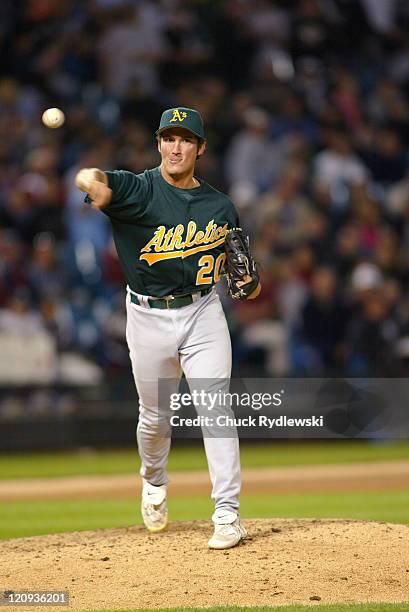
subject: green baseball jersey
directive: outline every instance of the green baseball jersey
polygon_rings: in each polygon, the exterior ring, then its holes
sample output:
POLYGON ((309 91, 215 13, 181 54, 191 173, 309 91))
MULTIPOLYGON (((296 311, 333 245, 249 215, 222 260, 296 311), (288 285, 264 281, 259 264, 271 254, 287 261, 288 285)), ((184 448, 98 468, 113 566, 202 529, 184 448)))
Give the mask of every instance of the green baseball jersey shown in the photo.
POLYGON ((180 189, 169 184, 162 176, 158 167, 137 175, 127 171, 106 172, 109 185, 113 192, 111 202, 103 211, 111 220, 114 240, 127 283, 131 290, 140 294, 158 297, 190 293, 210 287, 220 279, 225 259, 224 242, 228 230, 239 225, 238 215, 232 202, 226 195, 218 191, 202 180, 199 187, 190 189, 180 189))

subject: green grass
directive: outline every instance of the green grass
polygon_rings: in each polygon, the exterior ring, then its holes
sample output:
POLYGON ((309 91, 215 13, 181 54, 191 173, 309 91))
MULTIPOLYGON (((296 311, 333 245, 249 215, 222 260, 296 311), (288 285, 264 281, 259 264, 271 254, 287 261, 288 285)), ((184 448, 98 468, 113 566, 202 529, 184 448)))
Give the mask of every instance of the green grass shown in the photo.
MULTIPOLYGON (((196 612, 311 612, 312 609, 317 609, 321 612, 408 612, 409 608, 409 600, 408 603, 398 604, 377 603, 363 604, 332 604, 328 605, 316 603, 309 605, 264 606, 250 607, 224 606, 201 608, 196 608, 178 607, 177 611, 196 612)), ((138 609, 119 610, 114 611, 106 609, 97 612, 175 612, 175 608, 147 609, 138 609)))
MULTIPOLYGON (((142 523, 139 507, 139 500, 122 499, 111 499, 67 501, 63 500, 29 501, 11 501, 0 505, 0 539, 69 531, 92 530, 102 528, 124 527, 142 523)), ((385 492, 353 492, 309 494, 287 494, 242 495, 241 513, 243 518, 273 518, 277 517, 290 518, 345 518, 365 520, 376 520, 400 523, 409 523, 409 491, 389 491, 385 492)), ((213 510, 211 501, 208 496, 192 497, 169 499, 169 509, 171 520, 209 520, 213 510)))
MULTIPOLYGON (((325 464, 343 464, 357 462, 390 461, 409 458, 409 442, 383 443, 376 443, 364 441, 340 441, 301 443, 274 442, 269 443, 249 444, 242 444, 241 456, 243 468, 325 464)), ((90 450, 75 452, 24 454, 0 454, 0 480, 13 479, 69 476, 82 475, 100 475, 124 473, 135 473, 139 468, 139 460, 135 450, 97 452, 90 450)), ((204 450, 197 447, 181 447, 172 449, 169 462, 169 469, 174 471, 185 470, 198 470, 207 468, 204 450)))

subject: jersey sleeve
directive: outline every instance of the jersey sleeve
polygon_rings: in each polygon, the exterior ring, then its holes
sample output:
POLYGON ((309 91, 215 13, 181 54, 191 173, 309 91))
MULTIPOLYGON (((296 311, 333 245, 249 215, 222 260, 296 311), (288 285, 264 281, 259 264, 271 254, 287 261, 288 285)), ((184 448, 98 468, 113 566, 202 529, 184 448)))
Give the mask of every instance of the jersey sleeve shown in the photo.
MULTIPOLYGON (((116 171, 105 171, 108 181, 109 188, 112 189, 112 198, 107 207, 101 210, 108 216, 117 220, 130 222, 138 220, 143 213, 149 192, 149 184, 147 179, 145 173, 137 175, 131 172, 122 170, 116 171)), ((90 201, 88 196, 85 201, 90 201)))

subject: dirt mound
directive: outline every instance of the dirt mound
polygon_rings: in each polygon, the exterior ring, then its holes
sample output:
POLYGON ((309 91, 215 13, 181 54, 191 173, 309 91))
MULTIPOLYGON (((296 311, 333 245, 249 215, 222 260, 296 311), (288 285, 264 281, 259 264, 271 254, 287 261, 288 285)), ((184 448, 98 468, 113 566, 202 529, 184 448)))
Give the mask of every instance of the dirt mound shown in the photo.
MULTIPOLYGON (((116 609, 139 607, 167 607, 230 605, 272 605, 288 603, 375 602, 409 602, 409 526, 375 522, 362 522, 347 520, 307 520, 259 519, 245 521, 250 536, 239 547, 226 551, 211 551, 205 547, 212 528, 208 522, 175 522, 162 534, 150 535, 141 527, 60 534, 3 541, 0 545, 0 583, 4 589, 47 590, 69 590, 71 610, 116 609)), ((33 611, 50 609, 29 607, 33 611)))

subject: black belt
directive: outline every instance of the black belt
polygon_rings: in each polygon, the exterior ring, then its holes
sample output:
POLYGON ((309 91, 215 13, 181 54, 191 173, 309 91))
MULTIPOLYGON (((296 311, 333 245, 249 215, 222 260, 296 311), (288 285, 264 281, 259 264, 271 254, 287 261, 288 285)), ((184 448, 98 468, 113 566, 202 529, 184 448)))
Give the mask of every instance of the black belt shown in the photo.
MULTIPOLYGON (((150 298, 147 300, 150 308, 169 309, 180 308, 191 304, 195 301, 192 295, 196 295, 199 297, 209 294, 213 288, 208 288, 199 291, 192 294, 187 294, 176 296, 168 296, 161 298, 150 298)), ((134 293, 130 293, 130 298, 132 303, 139 305, 141 305, 141 303, 137 296, 134 293)))

